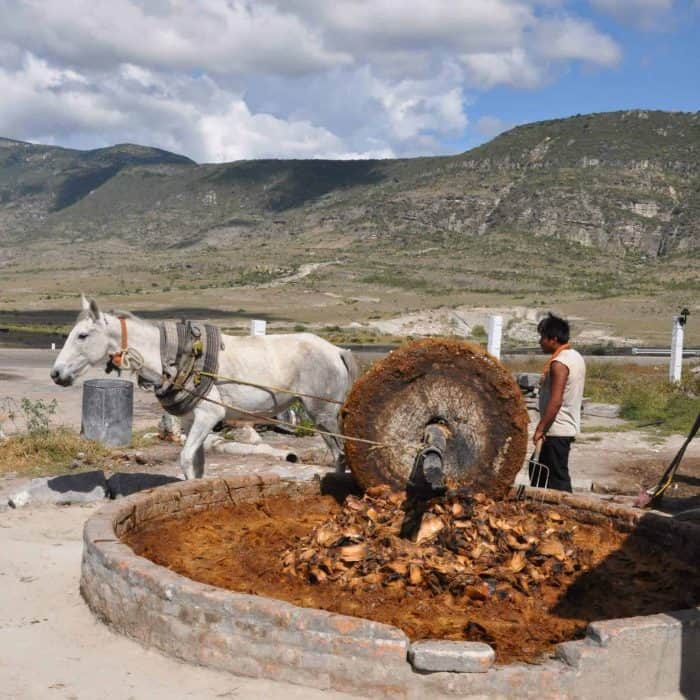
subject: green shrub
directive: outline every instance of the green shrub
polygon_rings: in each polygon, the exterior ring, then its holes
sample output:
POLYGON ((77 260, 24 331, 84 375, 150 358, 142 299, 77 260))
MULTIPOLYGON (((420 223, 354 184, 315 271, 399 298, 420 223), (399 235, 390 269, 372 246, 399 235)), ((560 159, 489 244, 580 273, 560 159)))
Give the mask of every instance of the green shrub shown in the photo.
POLYGON ((685 394, 681 389, 667 382, 655 384, 639 384, 629 388, 624 394, 621 404, 621 417, 642 423, 662 421, 661 429, 665 432, 687 433, 691 427, 700 410, 700 397, 685 394))
POLYGON ((625 365, 601 362, 590 362, 587 366, 585 394, 591 401, 621 404, 621 417, 637 423, 648 423, 663 421, 660 429, 664 432, 687 433, 700 410, 700 375, 691 375, 685 370, 685 379, 681 384, 675 385, 668 382, 666 366, 646 367, 630 364, 625 365))
POLYGON ((56 399, 52 399, 52 401, 47 403, 40 399, 33 401, 25 397, 21 401, 21 409, 25 417, 27 432, 31 434, 45 433, 49 431, 51 417, 55 414, 58 405, 56 399))
POLYGON ((472 338, 478 339, 482 339, 487 337, 486 330, 483 325, 476 325, 472 327, 471 334, 472 338))

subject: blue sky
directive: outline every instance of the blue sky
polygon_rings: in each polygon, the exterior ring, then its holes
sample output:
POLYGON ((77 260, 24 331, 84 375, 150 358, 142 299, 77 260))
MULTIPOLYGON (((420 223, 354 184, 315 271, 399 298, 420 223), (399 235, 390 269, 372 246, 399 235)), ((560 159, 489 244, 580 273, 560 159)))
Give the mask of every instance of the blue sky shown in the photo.
POLYGON ((0 136, 78 148, 94 148, 127 141, 180 152, 202 162, 268 157, 325 158, 396 157, 460 152, 514 125, 575 114, 635 108, 700 111, 700 0, 333 0, 200 0, 191 3, 157 0, 0 0, 0 136))
MULTIPOLYGON (((611 37, 621 49, 620 64, 610 67, 593 67, 579 63, 569 64, 559 77, 548 84, 534 89, 523 89, 501 86, 474 95, 468 106, 472 126, 485 116, 495 116, 508 126, 586 113, 616 111, 634 108, 692 112, 700 110, 700 3, 675 3, 672 11, 660 15, 660 21, 652 27, 641 27, 621 22, 582 3, 575 4, 582 17, 587 17, 601 30, 611 37)), ((469 127, 461 138, 451 142, 456 150, 464 150, 489 139, 469 127)))

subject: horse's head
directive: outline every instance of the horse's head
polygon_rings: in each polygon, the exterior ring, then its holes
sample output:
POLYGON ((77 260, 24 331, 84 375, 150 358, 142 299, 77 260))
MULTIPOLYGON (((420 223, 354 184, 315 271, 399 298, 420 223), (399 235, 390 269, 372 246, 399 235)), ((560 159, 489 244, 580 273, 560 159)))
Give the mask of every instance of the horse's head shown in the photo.
POLYGON ((88 300, 82 295, 82 310, 53 366, 50 375, 54 382, 62 386, 69 386, 91 366, 106 362, 113 344, 108 336, 107 321, 94 300, 88 300))

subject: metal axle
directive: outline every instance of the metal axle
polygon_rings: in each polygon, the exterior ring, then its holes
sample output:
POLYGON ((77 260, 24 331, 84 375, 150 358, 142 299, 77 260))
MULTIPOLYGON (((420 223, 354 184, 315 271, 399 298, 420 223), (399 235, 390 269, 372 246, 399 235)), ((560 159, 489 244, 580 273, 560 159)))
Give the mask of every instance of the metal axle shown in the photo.
POLYGON ((426 426, 423 437, 423 447, 416 457, 412 471, 407 484, 407 492, 410 497, 425 500, 438 496, 444 495, 447 489, 444 481, 443 462, 443 457, 447 444, 447 439, 450 434, 449 429, 443 423, 435 422, 426 426))

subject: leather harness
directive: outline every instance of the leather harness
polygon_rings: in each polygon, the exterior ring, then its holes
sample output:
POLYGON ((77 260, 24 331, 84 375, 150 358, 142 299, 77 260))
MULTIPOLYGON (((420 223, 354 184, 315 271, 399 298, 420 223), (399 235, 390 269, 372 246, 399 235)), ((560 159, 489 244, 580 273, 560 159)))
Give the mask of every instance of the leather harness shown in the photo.
MULTIPOLYGON (((156 397, 167 412, 176 415, 184 415, 192 411, 199 401, 208 394, 214 382, 214 378, 206 375, 216 375, 218 371, 218 356, 223 347, 219 328, 213 325, 185 320, 179 322, 165 321, 158 324, 160 332, 160 347, 162 374, 155 383, 148 377, 139 377, 139 385, 154 385, 156 397)), ((131 369, 128 354, 128 334, 125 316, 119 316, 121 328, 121 341, 119 351, 110 354, 106 369, 107 374, 114 370, 120 373, 122 369, 131 369)))

